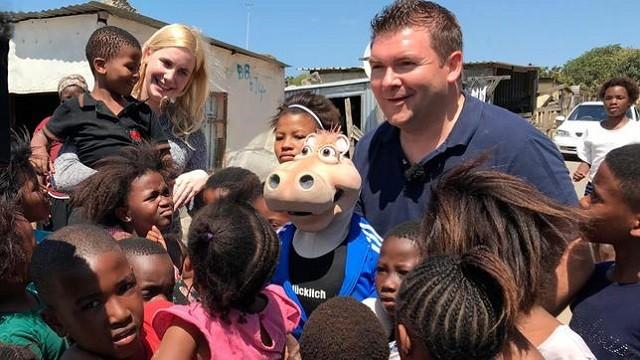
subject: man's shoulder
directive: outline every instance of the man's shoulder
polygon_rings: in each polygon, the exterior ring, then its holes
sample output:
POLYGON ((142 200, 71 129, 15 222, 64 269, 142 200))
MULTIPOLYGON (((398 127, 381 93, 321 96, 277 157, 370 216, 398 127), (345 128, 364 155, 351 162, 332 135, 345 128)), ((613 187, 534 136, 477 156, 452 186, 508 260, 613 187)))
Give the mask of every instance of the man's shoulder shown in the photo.
POLYGON ((525 148, 530 146, 534 143, 551 143, 551 140, 521 116, 501 107, 491 104, 485 103, 475 99, 479 104, 475 105, 473 114, 467 115, 477 117, 478 126, 473 137, 475 140, 483 143, 498 144, 503 148, 525 148))
POLYGON ((476 100, 480 103, 479 106, 481 110, 480 116, 482 116, 480 126, 485 128, 488 127, 505 132, 517 131, 517 133, 526 133, 539 132, 528 121, 519 115, 512 112, 504 108, 491 104, 486 103, 476 100))

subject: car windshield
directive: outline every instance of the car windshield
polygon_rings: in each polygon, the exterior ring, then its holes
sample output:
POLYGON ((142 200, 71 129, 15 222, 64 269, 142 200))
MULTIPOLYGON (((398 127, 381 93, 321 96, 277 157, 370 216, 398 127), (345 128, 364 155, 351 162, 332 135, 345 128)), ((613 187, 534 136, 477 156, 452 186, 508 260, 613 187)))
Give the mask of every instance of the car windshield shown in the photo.
MULTIPOLYGON (((605 110, 603 105, 595 105, 579 105, 569 116, 568 120, 593 121, 599 121, 607 119, 607 114, 605 110)), ((626 114, 628 118, 633 118, 632 113, 630 108, 626 114)))

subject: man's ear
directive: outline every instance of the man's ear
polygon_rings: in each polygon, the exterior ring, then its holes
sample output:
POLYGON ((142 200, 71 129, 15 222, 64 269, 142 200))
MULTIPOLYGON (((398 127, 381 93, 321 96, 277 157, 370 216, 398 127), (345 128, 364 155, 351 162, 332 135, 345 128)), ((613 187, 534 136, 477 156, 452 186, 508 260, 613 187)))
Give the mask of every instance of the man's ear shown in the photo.
POLYGON ((462 75, 463 65, 463 59, 462 52, 458 50, 453 52, 447 59, 445 64, 448 68, 449 71, 447 75, 447 82, 452 83, 458 82, 462 75))
POLYGON ((57 335, 63 338, 67 336, 67 332, 55 313, 52 309, 47 308, 40 314, 45 322, 51 329, 55 331, 57 335))
POLYGON ((402 359, 408 358, 412 351, 411 344, 411 340, 408 333, 407 329, 402 323, 397 323, 395 330, 395 338, 396 338, 400 354, 402 359))
POLYGON ((103 58, 97 57, 92 60, 93 67, 98 74, 104 75, 106 72, 106 60, 103 58))

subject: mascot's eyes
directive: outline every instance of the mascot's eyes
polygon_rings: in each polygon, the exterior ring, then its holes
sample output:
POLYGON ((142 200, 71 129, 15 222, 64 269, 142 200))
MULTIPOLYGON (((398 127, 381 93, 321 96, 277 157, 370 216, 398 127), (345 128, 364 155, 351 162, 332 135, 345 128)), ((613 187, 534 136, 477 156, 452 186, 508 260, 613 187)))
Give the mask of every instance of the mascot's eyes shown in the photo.
POLYGON ((319 152, 320 156, 323 160, 328 160, 333 162, 337 162, 338 160, 338 154, 335 148, 334 148, 330 146, 326 146, 322 148, 321 148, 319 152))
POLYGON ((303 147, 301 151, 301 155, 306 156, 311 154, 312 152, 312 148, 309 146, 307 145, 303 147))

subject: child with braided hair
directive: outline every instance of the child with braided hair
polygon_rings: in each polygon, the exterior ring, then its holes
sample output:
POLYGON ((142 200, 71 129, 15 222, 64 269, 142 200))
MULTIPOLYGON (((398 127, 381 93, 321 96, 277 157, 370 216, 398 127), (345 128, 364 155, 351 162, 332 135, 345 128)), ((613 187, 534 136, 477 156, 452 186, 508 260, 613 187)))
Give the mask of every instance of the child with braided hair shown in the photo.
POLYGON ((283 357, 288 336, 299 323, 300 312, 295 303, 288 298, 280 286, 266 284, 274 272, 279 252, 279 240, 269 224, 248 203, 218 202, 206 206, 199 211, 191 225, 188 236, 188 251, 194 274, 194 285, 202 301, 186 305, 176 305, 171 308, 158 311, 153 320, 153 327, 162 338, 162 343, 156 355, 157 360, 169 359, 173 360, 198 358, 249 359, 279 359, 283 357))
POLYGON ((518 296, 514 282, 507 268, 499 258, 485 249, 479 248, 463 255, 442 255, 430 257, 411 271, 403 280, 397 299, 396 312, 396 331, 402 359, 467 360, 493 360, 502 353, 502 358, 519 359, 543 359, 535 350, 526 354, 512 354, 509 342, 516 329, 515 321, 518 314, 518 296))
POLYGON ((575 265, 583 262, 592 267, 592 261, 590 251, 583 255, 574 252, 577 246, 588 248, 579 238, 581 223, 584 217, 575 209, 560 205, 551 200, 520 178, 484 168, 476 162, 458 167, 442 178, 433 192, 433 197, 422 225, 424 238, 419 244, 423 257, 441 255, 462 255, 478 247, 485 247, 502 261, 516 286, 518 315, 517 322, 518 331, 549 360, 596 359, 580 336, 556 319, 549 311, 555 301, 580 287, 589 276, 589 272, 579 273, 574 266, 565 279, 563 266, 575 265))

